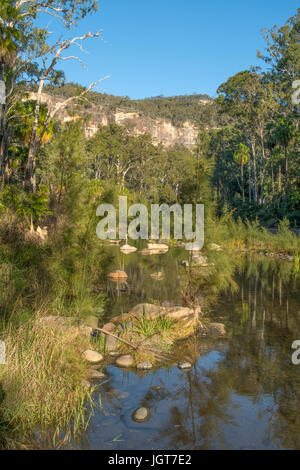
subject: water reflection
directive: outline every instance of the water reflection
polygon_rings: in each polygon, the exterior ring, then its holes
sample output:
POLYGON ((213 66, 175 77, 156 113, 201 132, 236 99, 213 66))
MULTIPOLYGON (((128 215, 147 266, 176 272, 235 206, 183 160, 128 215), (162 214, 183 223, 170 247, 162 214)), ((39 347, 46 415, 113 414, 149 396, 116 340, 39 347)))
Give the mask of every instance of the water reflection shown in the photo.
POLYGON ((111 287, 111 308, 117 310, 140 300, 160 299, 180 301, 180 290, 182 282, 190 282, 197 287, 199 294, 210 300, 205 306, 215 320, 226 324, 229 337, 222 339, 213 339, 201 337, 180 344, 175 354, 173 365, 146 373, 124 372, 112 366, 107 367, 108 380, 101 388, 102 410, 96 410, 83 448, 109 449, 300 449, 300 367, 291 363, 291 343, 300 338, 300 284, 292 263, 261 258, 232 257, 226 260, 224 254, 214 254, 213 269, 192 274, 186 270, 182 270, 180 261, 187 254, 172 252, 159 257, 143 258, 133 255, 125 259, 125 269, 128 274, 128 286, 124 292, 111 287), (132 420, 132 413, 140 405, 151 409, 151 417, 146 423, 137 423, 132 420), (178 358, 192 361, 193 367, 189 372, 180 370, 176 367, 176 354, 178 358), (163 281, 154 281, 149 274, 154 271, 162 271, 166 274, 163 281))

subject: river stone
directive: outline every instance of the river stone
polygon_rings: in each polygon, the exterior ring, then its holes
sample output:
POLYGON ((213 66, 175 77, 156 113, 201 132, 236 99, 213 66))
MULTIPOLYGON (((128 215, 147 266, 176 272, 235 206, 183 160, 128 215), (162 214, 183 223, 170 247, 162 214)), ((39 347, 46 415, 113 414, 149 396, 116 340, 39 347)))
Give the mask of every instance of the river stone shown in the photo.
POLYGON ((113 337, 109 335, 106 335, 105 347, 106 351, 111 352, 109 351, 114 351, 116 349, 118 342, 117 338, 113 337))
POLYGON ((221 323, 210 323, 208 326, 210 332, 215 335, 219 336, 223 336, 227 334, 226 333, 225 325, 221 323))
POLYGON ((165 312, 165 308, 164 308, 160 306, 148 303, 141 303, 132 308, 131 312, 130 310, 130 315, 145 315, 145 317, 150 318, 154 318, 158 316, 159 316, 165 312))
POLYGON ((109 278, 114 279, 127 279, 128 276, 126 272, 120 270, 116 270, 114 271, 109 273, 108 276, 109 278))
POLYGON ((81 384, 86 390, 87 388, 87 390, 91 388, 92 384, 87 380, 83 379, 81 380, 81 384))
MULTIPOLYGON (((108 323, 107 323, 103 326, 100 328, 110 333, 113 333, 116 327, 114 323, 110 322, 108 323)), ((103 337, 106 336, 105 333, 101 332, 101 336, 103 337)))
POLYGON ((100 371, 93 369, 89 369, 88 371, 88 375, 90 379, 102 379, 106 377, 104 373, 100 371))
POLYGON ((187 362, 180 362, 178 365, 179 368, 182 369, 189 369, 193 366, 192 365, 191 363, 186 361, 187 362))
POLYGON ((149 361, 145 361, 137 364, 137 369, 147 370, 152 368, 152 364, 149 361))
POLYGON ((109 355, 113 357, 115 357, 119 355, 119 352, 115 350, 116 351, 110 351, 109 355))
POLYGON ((87 350, 82 353, 82 357, 87 361, 91 363, 97 363, 102 361, 103 360, 103 356, 99 353, 95 351, 91 350, 87 350))
POLYGON ((170 318, 174 320, 180 320, 184 318, 190 317, 195 315, 194 310, 188 307, 183 307, 179 306, 177 307, 172 307, 167 309, 165 315, 170 318))
POLYGON ((150 411, 149 409, 145 407, 141 407, 141 408, 136 409, 133 413, 132 417, 134 421, 140 422, 144 422, 148 420, 150 416, 150 411))
POLYGON ((133 363, 133 358, 132 356, 128 354, 129 355, 124 355, 117 358, 116 361, 116 365, 118 365, 120 367, 131 367, 133 363))

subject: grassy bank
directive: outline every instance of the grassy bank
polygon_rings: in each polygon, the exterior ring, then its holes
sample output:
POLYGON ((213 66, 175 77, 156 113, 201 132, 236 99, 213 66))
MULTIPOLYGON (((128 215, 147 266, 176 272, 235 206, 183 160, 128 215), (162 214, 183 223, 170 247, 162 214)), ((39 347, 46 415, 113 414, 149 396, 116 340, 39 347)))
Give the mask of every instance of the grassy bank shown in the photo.
POLYGON ((300 252, 300 237, 290 230, 288 221, 286 218, 279 224, 277 233, 271 233, 268 229, 261 227, 258 221, 253 222, 247 221, 243 222, 241 219, 235 220, 229 215, 220 219, 216 222, 208 222, 206 242, 218 243, 225 248, 232 249, 241 249, 272 252, 276 254, 280 253, 295 256, 299 256, 300 252))
POLYGON ((35 448, 47 441, 51 447, 59 447, 65 444, 87 426, 89 416, 87 406, 91 400, 91 390, 86 389, 82 381, 86 376, 86 366, 83 362, 81 352, 89 347, 89 339, 87 335, 78 334, 78 328, 74 326, 63 328, 58 325, 38 321, 39 312, 31 321, 17 327, 9 324, 1 336, 6 346, 6 364, 0 366, 0 381, 2 393, 1 408, 0 441, 4 448, 35 448))

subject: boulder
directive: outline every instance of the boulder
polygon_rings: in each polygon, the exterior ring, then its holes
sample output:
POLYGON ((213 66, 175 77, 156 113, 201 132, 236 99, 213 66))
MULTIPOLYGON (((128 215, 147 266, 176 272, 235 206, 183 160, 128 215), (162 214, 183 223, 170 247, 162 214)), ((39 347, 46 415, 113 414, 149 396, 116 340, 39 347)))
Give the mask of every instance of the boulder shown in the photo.
POLYGON ((106 351, 110 352, 116 350, 117 346, 118 346, 118 342, 117 338, 114 337, 109 335, 106 335, 105 347, 106 351))
POLYGON ((166 309, 165 315, 175 321, 182 320, 182 319, 195 316, 195 314, 194 310, 188 307, 185 307, 180 306, 176 307, 173 307, 166 309))
POLYGON ((82 357, 88 362, 93 363, 97 363, 102 361, 103 360, 103 356, 99 353, 93 350, 87 350, 82 353, 82 357))
MULTIPOLYGON (((110 333, 113 333, 116 327, 116 325, 114 323, 110 322, 108 323, 107 323, 103 326, 100 328, 110 333)), ((105 333, 101 332, 101 336, 103 337, 106 336, 105 333)))
POLYGON ((131 367, 133 363, 133 357, 129 354, 127 355, 123 355, 117 358, 116 361, 116 365, 120 367, 131 367))
POLYGON ((218 336, 222 336, 226 335, 226 329, 224 324, 220 323, 210 323, 208 326, 208 328, 209 332, 213 334, 218 336))

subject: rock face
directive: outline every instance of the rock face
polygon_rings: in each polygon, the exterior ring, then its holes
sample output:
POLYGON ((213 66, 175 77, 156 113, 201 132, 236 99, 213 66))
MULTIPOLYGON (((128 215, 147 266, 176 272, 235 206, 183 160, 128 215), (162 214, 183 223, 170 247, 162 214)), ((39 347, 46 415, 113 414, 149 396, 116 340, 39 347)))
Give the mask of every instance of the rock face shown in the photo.
POLYGON ((91 350, 87 350, 83 352, 82 357, 88 362, 93 363, 97 363, 102 361, 103 360, 103 356, 99 353, 95 351, 91 350))
MULTIPOLYGON (((160 118, 154 119, 141 113, 119 108, 113 111, 102 105, 92 105, 87 109, 84 110, 73 104, 58 112, 56 116, 64 123, 73 120, 78 119, 88 114, 89 119, 85 126, 85 133, 86 137, 91 137, 96 134, 99 126, 105 126, 111 123, 115 123, 122 126, 128 126, 132 135, 149 134, 152 138, 152 142, 157 145, 161 144, 164 147, 174 146, 175 144, 182 145, 188 148, 194 147, 199 130, 191 123, 187 121, 181 126, 174 126, 170 121, 160 118), (68 114, 72 109, 73 115, 68 114)), ((49 94, 43 93, 41 99, 52 111, 63 99, 49 94)), ((36 99, 36 93, 30 93, 29 99, 36 99)))
POLYGON ((129 354, 127 355, 123 355, 116 359, 116 365, 118 365, 120 367, 131 367, 133 363, 133 357, 129 354))

